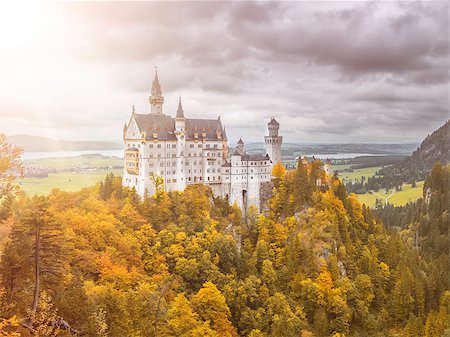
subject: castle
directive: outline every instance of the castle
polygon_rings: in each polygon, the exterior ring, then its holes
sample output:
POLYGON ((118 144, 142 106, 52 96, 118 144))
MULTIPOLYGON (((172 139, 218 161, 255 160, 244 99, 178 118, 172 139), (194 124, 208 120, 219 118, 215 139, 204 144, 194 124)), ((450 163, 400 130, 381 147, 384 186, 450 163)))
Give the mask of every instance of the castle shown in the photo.
POLYGON ((281 160, 281 151, 282 137, 278 134, 279 124, 273 117, 268 124, 269 135, 265 136, 266 154, 247 154, 243 142, 240 138, 235 149, 229 150, 225 127, 222 124, 220 117, 216 119, 198 119, 186 118, 180 97, 177 110, 174 118, 163 113, 164 98, 156 71, 152 85, 148 113, 138 114, 133 107, 130 119, 123 128, 123 138, 125 149, 125 164, 123 178, 123 185, 132 188, 142 197, 147 193, 152 196, 156 191, 155 182, 156 177, 162 177, 164 191, 184 190, 187 185, 201 183, 209 186, 215 195, 228 199, 231 204, 236 203, 244 212, 251 203, 261 209, 261 195, 264 184, 270 182, 273 165, 281 160))

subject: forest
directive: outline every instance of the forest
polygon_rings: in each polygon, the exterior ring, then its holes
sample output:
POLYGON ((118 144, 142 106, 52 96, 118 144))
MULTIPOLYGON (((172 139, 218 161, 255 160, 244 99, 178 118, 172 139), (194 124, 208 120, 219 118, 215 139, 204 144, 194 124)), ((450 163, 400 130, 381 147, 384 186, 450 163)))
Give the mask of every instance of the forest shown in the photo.
POLYGON ((13 172, 20 171, 20 153, 0 139, 0 179, 1 186, 0 233, 8 233, 0 240, 0 336, 107 336, 111 337, 194 336, 304 337, 385 336, 450 336, 449 323, 450 316, 448 215, 450 166, 435 165, 424 185, 424 197, 413 206, 372 211, 357 200, 336 176, 326 176, 319 160, 286 172, 281 164, 274 165, 273 195, 262 213, 252 206, 245 214, 237 207, 213 195, 208 186, 192 185, 183 192, 158 192, 141 200, 133 190, 122 187, 121 177, 110 174, 99 184, 73 193, 55 189, 47 196, 28 197, 15 186, 13 172))

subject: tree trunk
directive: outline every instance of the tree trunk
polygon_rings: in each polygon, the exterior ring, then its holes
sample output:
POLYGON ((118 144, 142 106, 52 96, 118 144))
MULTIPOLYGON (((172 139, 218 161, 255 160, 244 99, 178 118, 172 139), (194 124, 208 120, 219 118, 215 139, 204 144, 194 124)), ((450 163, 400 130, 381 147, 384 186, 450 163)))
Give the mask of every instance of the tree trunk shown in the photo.
POLYGON ((40 228, 39 223, 35 223, 35 254, 34 258, 35 262, 34 268, 35 266, 35 280, 34 297, 33 301, 32 312, 35 313, 37 309, 39 297, 40 287, 40 260, 39 256, 40 248, 40 240, 41 242, 40 233, 40 228))

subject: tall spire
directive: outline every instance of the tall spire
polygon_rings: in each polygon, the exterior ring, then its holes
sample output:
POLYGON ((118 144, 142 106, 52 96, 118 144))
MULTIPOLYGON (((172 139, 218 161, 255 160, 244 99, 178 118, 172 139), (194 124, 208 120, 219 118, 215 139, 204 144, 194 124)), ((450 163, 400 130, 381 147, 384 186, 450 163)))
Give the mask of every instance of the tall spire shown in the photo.
POLYGON ((150 109, 150 113, 153 114, 163 114, 162 110, 162 106, 164 102, 164 97, 162 96, 162 92, 161 87, 159 82, 157 69, 155 66, 155 76, 152 85, 151 92, 151 96, 149 97, 150 109))
POLYGON ((151 95, 152 96, 161 96, 162 94, 161 88, 158 77, 157 67, 155 67, 155 76, 152 84, 151 95))
POLYGON ((177 111, 176 118, 185 118, 184 115, 184 113, 181 102, 181 95, 179 98, 178 108, 177 111))

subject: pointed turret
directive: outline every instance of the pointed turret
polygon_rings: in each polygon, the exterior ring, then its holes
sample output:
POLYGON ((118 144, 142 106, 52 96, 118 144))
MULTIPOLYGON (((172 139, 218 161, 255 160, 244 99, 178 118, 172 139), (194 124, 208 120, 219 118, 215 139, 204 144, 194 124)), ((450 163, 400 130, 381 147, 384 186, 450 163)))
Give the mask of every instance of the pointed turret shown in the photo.
POLYGON ((237 145, 236 149, 242 154, 244 154, 245 153, 244 148, 244 143, 241 138, 240 138, 237 144, 237 145))
POLYGON ((157 70, 155 72, 155 77, 152 84, 151 92, 151 96, 149 97, 150 109, 150 113, 153 114, 163 114, 162 106, 164 102, 164 97, 162 96, 162 92, 161 87, 159 82, 157 70))
POLYGON ((161 88, 158 77, 157 68, 155 72, 155 77, 152 84, 151 95, 154 96, 161 96, 162 94, 161 88))
POLYGON ((182 106, 181 99, 181 95, 179 98, 178 108, 177 109, 176 118, 183 118, 183 119, 185 118, 184 113, 182 106))
POLYGON ((186 121, 184 114, 184 113, 181 102, 181 97, 180 95, 179 100, 178 107, 175 119, 175 131, 179 133, 183 132, 185 131, 186 121))

